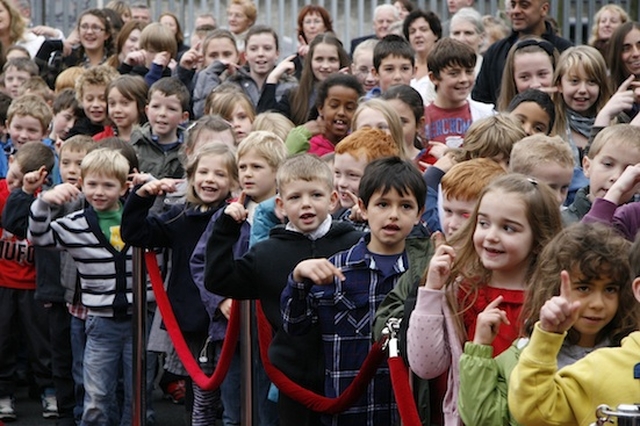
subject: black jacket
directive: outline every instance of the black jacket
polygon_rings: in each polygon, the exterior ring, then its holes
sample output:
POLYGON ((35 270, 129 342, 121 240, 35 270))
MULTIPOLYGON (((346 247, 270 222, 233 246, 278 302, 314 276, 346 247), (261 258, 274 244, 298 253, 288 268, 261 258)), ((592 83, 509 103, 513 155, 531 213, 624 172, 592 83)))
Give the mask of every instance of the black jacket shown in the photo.
MULTIPOLYGON (((478 74, 474 88, 472 92, 472 99, 485 103, 496 104, 500 92, 502 76, 506 63, 506 59, 510 49, 519 39, 519 33, 512 31, 511 35, 492 44, 484 55, 480 73, 478 74)), ((560 53, 573 45, 570 41, 556 35, 549 23, 545 23, 546 31, 541 37, 549 42, 556 47, 560 53)))
POLYGON ((329 257, 356 244, 362 234, 354 230, 352 226, 343 222, 334 222, 326 235, 314 241, 297 232, 285 230, 284 226, 278 226, 271 231, 269 238, 254 245, 241 259, 233 260, 233 246, 239 236, 241 225, 223 213, 215 223, 207 245, 205 284, 208 290, 218 294, 236 299, 260 299, 266 316, 276 331, 276 335, 269 349, 269 357, 272 363, 289 377, 298 383, 322 391, 323 387, 323 348, 319 327, 305 336, 289 336, 281 327, 280 296, 287 283, 288 276, 300 261, 311 258, 329 257))
POLYGON ((173 307, 176 318, 181 330, 185 332, 206 334, 209 326, 209 316, 201 299, 199 290, 193 280, 189 271, 189 261, 194 248, 203 232, 217 208, 212 208, 204 212, 197 208, 188 207, 183 204, 174 205, 166 212, 159 215, 149 214, 157 197, 141 197, 133 190, 125 203, 122 217, 121 234, 123 240, 132 246, 149 248, 164 247, 171 248, 171 262, 172 268, 167 284, 167 294, 173 307))
MULTIPOLYGON (((62 257, 69 263, 70 258, 61 252, 34 246, 34 256, 36 271, 36 290, 34 295, 35 299, 45 302, 55 302, 60 303, 69 302, 69 290, 63 286, 61 264, 62 257)), ((26 193, 20 189, 15 189, 9 195, 2 213, 2 228, 20 238, 27 238, 27 233, 30 207, 35 199, 35 195, 26 193)), ((80 199, 60 206, 52 206, 52 218, 58 218, 81 208, 84 202, 80 199)), ((76 283, 67 283, 72 286, 76 283)))

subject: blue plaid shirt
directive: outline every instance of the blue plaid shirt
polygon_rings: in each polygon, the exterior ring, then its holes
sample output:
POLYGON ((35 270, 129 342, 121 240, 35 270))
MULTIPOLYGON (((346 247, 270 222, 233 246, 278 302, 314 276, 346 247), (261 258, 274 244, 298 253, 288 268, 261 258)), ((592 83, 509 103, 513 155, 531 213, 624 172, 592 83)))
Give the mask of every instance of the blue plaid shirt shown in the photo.
MULTIPOLYGON (((291 275, 287 286, 282 293, 281 303, 284 329, 292 335, 304 334, 312 324, 319 322, 321 328, 325 354, 325 396, 336 397, 346 389, 356 376, 371 347, 371 327, 378 307, 403 273, 408 270, 408 259, 406 253, 399 254, 391 274, 386 277, 376 265, 374 255, 366 248, 368 237, 364 237, 351 249, 339 253, 330 258, 330 262, 342 270, 347 280, 343 281, 335 279, 333 285, 313 285, 309 280, 302 283, 294 282, 291 275)), ((331 417, 325 416, 322 423, 333 425, 389 425, 398 423, 397 410, 390 381, 388 365, 384 362, 380 367, 362 397, 349 409, 343 413, 331 417)))

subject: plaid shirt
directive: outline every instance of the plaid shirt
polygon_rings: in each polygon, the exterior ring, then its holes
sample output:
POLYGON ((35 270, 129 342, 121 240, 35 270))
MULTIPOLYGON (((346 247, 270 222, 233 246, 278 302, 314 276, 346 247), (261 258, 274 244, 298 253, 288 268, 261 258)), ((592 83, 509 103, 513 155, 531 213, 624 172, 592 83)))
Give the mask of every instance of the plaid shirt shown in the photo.
MULTIPOLYGON (((391 275, 386 276, 378 269, 373 254, 367 250, 367 240, 363 239, 350 249, 334 255, 329 261, 342 270, 346 281, 334 280, 333 285, 313 285, 309 280, 302 283, 294 282, 290 274, 288 285, 283 292, 281 300, 284 329, 292 335, 304 334, 312 324, 319 322, 322 332, 325 356, 325 396, 336 397, 346 389, 356 376, 371 347, 371 328, 377 308, 395 285, 401 274, 408 270, 408 259, 404 251, 396 260, 391 275)), ((389 425, 398 423, 397 410, 390 381, 388 366, 385 361, 380 367, 364 394, 352 407, 343 413, 324 419, 323 424, 340 425, 389 425)))

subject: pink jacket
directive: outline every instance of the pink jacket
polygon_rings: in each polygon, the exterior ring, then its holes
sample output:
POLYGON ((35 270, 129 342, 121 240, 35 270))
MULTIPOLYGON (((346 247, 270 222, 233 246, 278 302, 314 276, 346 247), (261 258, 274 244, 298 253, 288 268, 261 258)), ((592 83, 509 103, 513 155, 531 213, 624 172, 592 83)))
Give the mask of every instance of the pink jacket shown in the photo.
POLYGON ((308 153, 318 155, 316 156, 321 157, 326 154, 335 152, 335 146, 326 138, 321 133, 312 137, 309 142, 310 146, 308 153))
POLYGON ((459 385, 459 360, 463 352, 463 347, 457 335, 453 316, 447 303, 444 290, 432 290, 425 287, 419 287, 416 306, 410 317, 407 335, 407 348, 409 364, 413 372, 423 379, 430 379, 440 376, 449 368, 447 380, 447 389, 443 403, 443 410, 445 421, 445 426, 462 426, 458 411, 457 404, 459 385))

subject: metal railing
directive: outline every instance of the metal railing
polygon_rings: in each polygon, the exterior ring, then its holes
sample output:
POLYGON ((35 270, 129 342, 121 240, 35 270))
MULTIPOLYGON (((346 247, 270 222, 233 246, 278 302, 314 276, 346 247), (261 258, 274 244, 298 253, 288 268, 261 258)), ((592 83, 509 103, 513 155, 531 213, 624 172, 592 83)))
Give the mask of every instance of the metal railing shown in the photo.
MULTIPOLYGON (((640 20, 639 0, 575 0, 569 1, 551 0, 550 16, 557 20, 562 36, 571 40, 578 44, 585 42, 589 37, 595 13, 604 4, 618 4, 630 13, 633 20, 640 20)), ((391 3, 391 0, 382 1, 350 0, 313 0, 312 2, 327 8, 333 18, 334 30, 347 47, 352 38, 372 33, 372 18, 374 9, 378 4, 391 3)), ((259 10, 257 22, 272 26, 281 37, 281 55, 291 54, 295 51, 297 19, 298 12, 310 0, 254 0, 259 10)), ((67 33, 74 25, 79 14, 84 10, 91 7, 102 7, 107 0, 32 0, 32 18, 34 25, 45 24, 60 28, 67 33)), ((226 14, 227 0, 146 0, 156 17, 164 11, 171 11, 179 16, 187 34, 192 30, 192 25, 197 15, 203 13, 213 13, 221 27, 226 25, 226 14)), ((444 20, 449 19, 446 0, 418 0, 414 2, 421 8, 432 10, 444 20)), ((475 7, 483 14, 497 15, 504 6, 505 0, 476 0, 475 7)))

